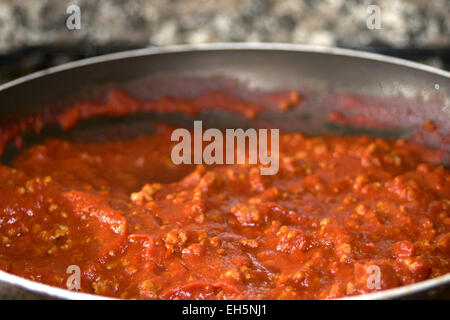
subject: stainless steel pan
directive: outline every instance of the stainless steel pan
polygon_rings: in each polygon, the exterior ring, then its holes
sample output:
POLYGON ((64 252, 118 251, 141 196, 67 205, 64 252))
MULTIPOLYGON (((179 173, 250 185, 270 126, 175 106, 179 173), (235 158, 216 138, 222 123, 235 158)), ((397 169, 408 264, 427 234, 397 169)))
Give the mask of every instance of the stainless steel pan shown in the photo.
MULTIPOLYGON (((88 98, 96 99, 108 88, 118 86, 145 98, 155 98, 165 93, 183 96, 212 88, 225 87, 228 80, 238 81, 245 90, 241 92, 292 89, 299 90, 305 94, 306 100, 300 110, 282 114, 268 110, 256 121, 259 126, 271 125, 290 131, 299 131, 311 134, 365 134, 395 138, 412 138, 422 131, 424 120, 432 120, 438 124, 437 132, 423 134, 422 139, 425 144, 441 148, 445 155, 443 163, 449 165, 450 148, 447 142, 450 135, 450 73, 423 65, 385 56, 348 50, 284 44, 213 44, 197 46, 177 46, 165 48, 150 48, 108 55, 70 63, 32 74, 0 86, 0 126, 7 126, 10 121, 41 110, 45 107, 60 108, 74 100, 88 98), (368 100, 367 106, 356 111, 367 117, 386 124, 386 127, 368 128, 331 124, 325 116, 331 111, 344 108, 335 100, 329 100, 337 93, 368 100)), ((147 129, 147 125, 157 114, 146 117, 125 117, 122 122, 95 120, 68 133, 63 133, 56 128, 45 130, 40 136, 27 136, 26 143, 33 143, 52 135, 58 135, 76 139, 104 139, 121 127, 126 134, 147 129)), ((101 297, 73 292, 48 286, 9 274, 0 271, 0 298, 46 298, 89 299, 101 297)), ((352 298, 373 299, 428 297, 450 297, 450 274, 441 277, 394 289, 352 298)), ((246 120, 229 114, 217 114, 213 112, 200 115, 213 126, 250 125, 246 120)), ((181 115, 169 115, 162 119, 183 125, 190 121, 181 115)), ((3 159, 6 163, 14 154, 14 147, 8 147, 3 159)))

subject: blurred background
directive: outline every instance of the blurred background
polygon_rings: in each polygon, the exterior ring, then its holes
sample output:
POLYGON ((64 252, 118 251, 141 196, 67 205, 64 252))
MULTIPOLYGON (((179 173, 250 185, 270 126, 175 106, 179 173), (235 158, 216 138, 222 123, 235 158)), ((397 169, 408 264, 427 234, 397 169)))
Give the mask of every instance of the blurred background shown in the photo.
POLYGON ((281 42, 343 47, 382 53, 425 63, 450 71, 450 0, 383 0, 379 1, 365 0, 132 0, 128 1, 114 0, 0 0, 0 84, 28 73, 69 61, 101 54, 142 47, 219 42, 281 42), (73 14, 79 14, 78 25, 73 14), (72 10, 74 5, 79 9, 78 13, 72 10), (375 5, 378 11, 372 10, 375 5))

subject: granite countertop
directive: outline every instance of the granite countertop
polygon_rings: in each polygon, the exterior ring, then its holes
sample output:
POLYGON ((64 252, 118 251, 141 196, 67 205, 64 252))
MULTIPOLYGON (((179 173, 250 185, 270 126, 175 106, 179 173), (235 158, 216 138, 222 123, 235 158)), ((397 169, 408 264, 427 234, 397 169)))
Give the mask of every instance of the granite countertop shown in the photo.
POLYGON ((114 0, 42 0, 38 1, 2 0, 0 4, 0 53, 26 45, 37 45, 53 43, 76 43, 82 41, 97 44, 103 44, 113 41, 159 45, 214 42, 243 41, 285 42, 348 47, 357 47, 383 45, 399 48, 406 47, 441 47, 450 45, 450 0, 391 0, 387 1, 343 0, 172 0, 136 0, 127 2, 114 0), (71 4, 79 5, 81 12, 81 30, 67 30, 66 25, 66 7, 71 4), (367 7, 372 4, 379 5, 381 12, 381 29, 369 30, 366 25, 367 7))

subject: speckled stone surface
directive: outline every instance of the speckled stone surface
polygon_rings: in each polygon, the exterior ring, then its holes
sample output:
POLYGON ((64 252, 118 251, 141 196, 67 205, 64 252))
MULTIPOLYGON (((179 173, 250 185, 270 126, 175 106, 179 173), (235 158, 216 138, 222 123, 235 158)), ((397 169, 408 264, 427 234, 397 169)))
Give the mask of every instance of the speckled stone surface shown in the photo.
POLYGON ((350 47, 359 47, 371 45, 388 45, 394 47, 413 47, 446 46, 450 45, 450 0, 266 0, 135 0, 129 1, 105 0, 0 0, 0 53, 25 45, 44 44, 59 42, 76 42, 83 40, 97 44, 103 44, 115 40, 137 43, 160 45, 191 43, 242 41, 288 42, 350 47), (69 4, 77 4, 81 10, 81 29, 69 31, 66 27, 66 9, 69 4), (366 25, 367 15, 367 7, 372 4, 379 5, 381 12, 381 30, 369 30, 366 25))

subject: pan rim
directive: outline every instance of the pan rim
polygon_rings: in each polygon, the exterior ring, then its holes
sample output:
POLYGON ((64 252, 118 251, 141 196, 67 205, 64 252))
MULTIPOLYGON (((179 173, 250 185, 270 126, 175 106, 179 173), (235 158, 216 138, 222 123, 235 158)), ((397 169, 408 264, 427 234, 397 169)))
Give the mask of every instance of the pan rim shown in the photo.
MULTIPOLYGON (((277 51, 300 52, 324 54, 349 57, 381 62, 392 64, 430 73, 450 79, 450 72, 423 64, 380 54, 349 49, 311 45, 280 43, 248 43, 218 43, 177 45, 162 47, 150 47, 113 53, 79 60, 49 68, 26 75, 0 85, 0 92, 38 78, 64 71, 100 63, 150 55, 190 52, 229 51, 247 50, 264 51, 272 50, 277 51)), ((82 300, 103 299, 116 299, 104 296, 75 292, 41 283, 20 277, 0 270, 0 281, 29 290, 34 293, 39 293, 55 298, 82 300)), ((372 293, 341 298, 343 300, 352 300, 391 299, 400 298, 405 295, 424 291, 438 286, 450 283, 450 273, 438 277, 404 286, 372 293)))
POLYGON ((45 76, 68 70, 99 63, 151 55, 190 52, 225 51, 250 50, 266 51, 269 50, 288 51, 325 54, 329 54, 339 56, 344 56, 387 63, 406 67, 435 74, 450 79, 450 72, 434 67, 420 63, 376 53, 341 48, 312 45, 281 43, 256 43, 258 42, 236 43, 232 42, 230 43, 187 44, 176 45, 161 47, 150 47, 124 51, 97 56, 66 63, 45 69, 23 76, 0 85, 0 91, 2 91, 20 84, 29 81, 45 76))
MULTIPOLYGON (((115 298, 86 293, 72 291, 31 280, 9 273, 0 270, 0 281, 5 282, 11 285, 26 289, 33 293, 46 295, 51 298, 55 298, 75 300, 119 300, 115 298)), ((366 294, 339 298, 334 300, 371 300, 384 299, 382 300, 401 298, 406 294, 419 293, 437 286, 447 284, 450 282, 450 273, 438 277, 430 279, 413 284, 375 292, 366 294)))

